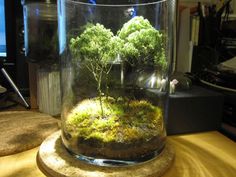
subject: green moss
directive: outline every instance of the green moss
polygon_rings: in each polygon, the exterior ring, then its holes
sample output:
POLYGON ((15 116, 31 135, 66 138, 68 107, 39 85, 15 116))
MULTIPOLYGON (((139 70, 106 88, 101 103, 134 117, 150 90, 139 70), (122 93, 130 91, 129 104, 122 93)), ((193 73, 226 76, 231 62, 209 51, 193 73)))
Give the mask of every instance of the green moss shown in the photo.
POLYGON ((105 143, 108 142, 125 142, 127 143, 142 139, 146 140, 161 134, 163 130, 163 115, 161 109, 144 100, 139 101, 137 100, 126 101, 123 99, 114 100, 116 99, 109 97, 102 97, 102 101, 104 106, 104 116, 102 117, 98 98, 87 99, 79 103, 70 113, 67 118, 66 125, 65 127, 67 132, 71 134, 74 137, 78 137, 79 139, 90 140, 98 140, 105 143))

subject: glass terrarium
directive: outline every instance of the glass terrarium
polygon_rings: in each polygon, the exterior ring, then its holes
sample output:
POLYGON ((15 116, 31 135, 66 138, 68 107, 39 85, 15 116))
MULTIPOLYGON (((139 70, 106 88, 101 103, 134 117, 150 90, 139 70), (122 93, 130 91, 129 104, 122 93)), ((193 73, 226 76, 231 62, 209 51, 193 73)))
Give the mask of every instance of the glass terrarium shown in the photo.
POLYGON ((167 116, 166 111, 169 86, 168 82, 172 60, 173 18, 173 2, 168 0, 143 1, 133 0, 128 1, 124 0, 117 1, 107 0, 88 1, 80 0, 58 0, 59 35, 61 58, 62 107, 62 141, 69 152, 79 159, 96 165, 128 165, 146 161, 160 154, 165 146, 166 138, 165 121, 167 116))

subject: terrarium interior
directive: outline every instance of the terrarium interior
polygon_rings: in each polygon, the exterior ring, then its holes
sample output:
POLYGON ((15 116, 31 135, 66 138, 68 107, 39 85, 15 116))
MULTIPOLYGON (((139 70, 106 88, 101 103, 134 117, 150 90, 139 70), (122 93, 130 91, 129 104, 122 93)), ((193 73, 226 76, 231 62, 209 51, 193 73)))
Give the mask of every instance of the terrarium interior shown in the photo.
MULTIPOLYGON (((156 155, 161 152, 165 145, 165 120, 166 116, 165 112, 168 89, 168 78, 171 56, 171 31, 169 19, 171 15, 169 11, 168 1, 151 1, 140 4, 133 3, 130 1, 114 1, 97 1, 97 4, 85 3, 81 1, 69 1, 65 1, 64 8, 59 14, 64 20, 64 30, 66 33, 62 52, 62 88, 63 96, 62 125, 62 139, 64 144, 69 151, 76 155, 90 158, 131 161, 138 161, 152 155, 156 155)), ((62 36, 59 43, 62 44, 62 36)))

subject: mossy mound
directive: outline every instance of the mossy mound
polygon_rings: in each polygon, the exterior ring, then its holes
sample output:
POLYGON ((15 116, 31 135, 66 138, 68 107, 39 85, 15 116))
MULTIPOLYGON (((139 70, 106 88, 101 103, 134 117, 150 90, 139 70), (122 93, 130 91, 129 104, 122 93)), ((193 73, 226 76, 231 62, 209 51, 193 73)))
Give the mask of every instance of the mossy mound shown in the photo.
POLYGON ((103 116, 102 113, 99 98, 87 99, 79 103, 69 114, 65 123, 64 128, 69 135, 74 139, 77 139, 85 141, 94 141, 102 143, 118 143, 131 144, 138 141, 143 141, 147 142, 155 137, 161 136, 164 130, 163 123, 163 114, 161 109, 153 105, 149 102, 144 100, 134 100, 116 99, 109 97, 102 97, 103 116))

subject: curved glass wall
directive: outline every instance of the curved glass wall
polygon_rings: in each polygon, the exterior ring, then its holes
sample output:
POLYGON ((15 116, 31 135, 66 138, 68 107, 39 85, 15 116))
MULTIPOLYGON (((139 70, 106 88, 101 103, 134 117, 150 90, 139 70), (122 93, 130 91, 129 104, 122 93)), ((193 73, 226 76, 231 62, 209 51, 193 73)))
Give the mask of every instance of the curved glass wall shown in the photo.
POLYGON ((25 36, 24 34, 25 42, 25 53, 27 61, 32 63, 36 63, 44 67, 48 67, 54 64, 58 64, 58 57, 59 59, 58 50, 58 35, 57 31, 58 27, 57 20, 57 4, 49 2, 48 3, 40 2, 28 2, 22 1, 23 8, 24 14, 24 26, 25 36))
POLYGON ((173 12, 172 1, 165 0, 161 1, 132 1, 91 0, 87 1, 75 0, 62 0, 58 2, 59 34, 61 58, 62 108, 62 141, 68 151, 80 159, 96 165, 124 165, 142 162, 152 158, 159 154, 165 146, 166 136, 165 126, 167 97, 169 88, 168 81, 172 58, 172 38, 173 12))

